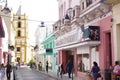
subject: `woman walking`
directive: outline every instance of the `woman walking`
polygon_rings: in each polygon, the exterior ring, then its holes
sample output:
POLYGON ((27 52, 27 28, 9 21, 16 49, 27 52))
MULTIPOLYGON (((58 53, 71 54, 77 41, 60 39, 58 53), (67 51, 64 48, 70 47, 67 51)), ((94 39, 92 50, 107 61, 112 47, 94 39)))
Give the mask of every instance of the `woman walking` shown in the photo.
POLYGON ((2 64, 0 70, 0 75, 1 73, 0 80, 4 80, 5 78, 5 69, 4 64, 2 64))
POLYGON ((119 78, 120 74, 120 63, 117 61, 115 61, 115 65, 113 71, 113 72, 115 76, 115 80, 120 80, 119 78))
POLYGON ((93 75, 93 80, 97 80, 99 71, 100 71, 100 69, 97 63, 98 62, 93 62, 93 66, 91 71, 93 75))

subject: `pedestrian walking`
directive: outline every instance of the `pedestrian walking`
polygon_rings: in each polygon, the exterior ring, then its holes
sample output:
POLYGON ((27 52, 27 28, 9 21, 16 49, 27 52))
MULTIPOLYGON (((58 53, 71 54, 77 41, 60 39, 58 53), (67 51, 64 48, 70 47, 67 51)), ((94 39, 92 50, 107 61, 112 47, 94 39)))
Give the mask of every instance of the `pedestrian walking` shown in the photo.
POLYGON ((41 72, 42 70, 42 62, 40 61, 38 65, 38 68, 41 72))
POLYGON ((37 69, 37 66, 35 62, 33 62, 33 68, 37 69))
POLYGON ((62 79, 62 76, 65 72, 64 67, 64 63, 62 63, 60 67, 60 73, 62 79))
POLYGON ((20 61, 18 61, 18 66, 20 69, 20 61))
POLYGON ((6 66, 6 72, 7 80, 10 80, 11 76, 12 68, 11 64, 8 62, 6 66))
POLYGON ((48 65, 49 65, 48 61, 46 61, 46 71, 48 74, 48 65))
POLYGON ((67 66, 68 77, 71 78, 72 67, 73 67, 72 63, 69 59, 68 61, 67 66))
POLYGON ((0 80, 5 80, 5 69, 4 64, 1 64, 0 73, 0 80))
POLYGON ((101 76, 100 72, 99 74, 100 70, 100 69, 97 63, 98 62, 93 62, 93 66, 91 70, 93 76, 93 80, 97 80, 98 77, 102 77, 101 76))
POLYGON ((114 76, 115 74, 115 80, 120 80, 120 78, 117 76, 120 76, 120 63, 117 61, 115 61, 115 65, 113 71, 114 76))

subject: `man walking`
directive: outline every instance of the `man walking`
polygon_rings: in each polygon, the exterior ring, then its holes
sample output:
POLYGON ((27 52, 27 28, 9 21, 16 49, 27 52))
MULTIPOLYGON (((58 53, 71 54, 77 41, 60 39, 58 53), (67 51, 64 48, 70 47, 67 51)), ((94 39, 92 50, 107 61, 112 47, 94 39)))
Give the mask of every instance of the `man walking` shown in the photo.
POLYGON ((46 61, 46 71, 48 74, 48 61, 46 61))
POLYGON ((9 62, 8 62, 6 66, 6 72, 7 80, 10 80, 11 77, 12 67, 9 62))
POLYGON ((69 59, 68 61, 67 66, 68 77, 71 78, 72 67, 73 67, 72 63, 69 59))

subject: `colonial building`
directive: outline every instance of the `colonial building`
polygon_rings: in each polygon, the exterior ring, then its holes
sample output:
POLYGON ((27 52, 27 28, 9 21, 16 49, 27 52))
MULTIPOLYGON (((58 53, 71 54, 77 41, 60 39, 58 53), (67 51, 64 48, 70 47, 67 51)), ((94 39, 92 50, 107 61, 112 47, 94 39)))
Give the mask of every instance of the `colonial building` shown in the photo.
POLYGON ((13 26, 14 27, 16 32, 15 33, 15 45, 14 43, 15 47, 15 58, 17 59, 14 59, 18 62, 22 63, 26 63, 27 61, 27 49, 28 45, 27 47, 28 41, 27 43, 28 39, 28 27, 27 16, 25 14, 21 14, 21 9, 20 11, 21 8, 21 6, 16 14, 13 14, 13 18, 12 22, 13 26))
POLYGON ((107 4, 111 4, 112 6, 112 20, 111 18, 113 31, 114 38, 113 36, 114 40, 114 60, 120 60, 120 44, 119 46, 120 42, 120 35, 119 37, 120 31, 120 14, 119 16, 120 10, 119 11, 120 5, 120 0, 103 0, 103 2, 107 4))
POLYGON ((44 39, 42 43, 44 46, 45 52, 44 50, 43 56, 44 54, 44 61, 46 66, 46 61, 48 61, 49 65, 49 70, 50 68, 53 72, 57 72, 58 68, 57 61, 57 56, 56 52, 54 48, 54 43, 56 38, 55 37, 52 32, 51 34, 50 34, 44 39))
POLYGON ((77 76, 79 76, 85 79, 88 79, 87 75, 86 77, 88 71, 90 71, 92 66, 93 66, 93 61, 96 61, 100 67, 102 72, 102 76, 103 76, 105 80, 110 80, 110 75, 107 74, 107 72, 110 66, 113 65, 113 61, 112 57, 114 56, 113 53, 113 36, 112 25, 111 18, 112 20, 111 6, 107 4, 102 3, 101 0, 58 0, 59 6, 59 19, 54 25, 54 33, 57 38, 55 44, 55 48, 58 52, 58 62, 60 65, 63 61, 64 63, 64 68, 69 60, 71 60, 73 64, 74 68, 74 74, 77 76))

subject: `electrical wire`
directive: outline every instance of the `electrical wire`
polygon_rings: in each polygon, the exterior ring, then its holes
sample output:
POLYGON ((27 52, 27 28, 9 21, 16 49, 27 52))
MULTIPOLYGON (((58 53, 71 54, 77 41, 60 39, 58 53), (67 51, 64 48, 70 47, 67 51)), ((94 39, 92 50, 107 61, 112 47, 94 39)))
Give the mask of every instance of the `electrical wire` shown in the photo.
MULTIPOLYGON (((57 21, 47 21, 39 20, 27 19, 29 21, 39 22, 50 23, 55 23, 57 21)), ((10 18, 12 19, 13 18, 15 18, 7 15, 1 15, 0 13, 0 16, 10 18)), ((22 19, 20 20, 24 20, 26 19, 22 19)), ((17 20, 18 19, 16 19, 16 20, 17 20)), ((15 19, 14 19, 14 20, 15 20, 15 19)))

